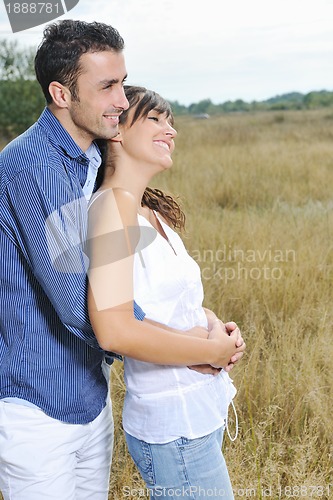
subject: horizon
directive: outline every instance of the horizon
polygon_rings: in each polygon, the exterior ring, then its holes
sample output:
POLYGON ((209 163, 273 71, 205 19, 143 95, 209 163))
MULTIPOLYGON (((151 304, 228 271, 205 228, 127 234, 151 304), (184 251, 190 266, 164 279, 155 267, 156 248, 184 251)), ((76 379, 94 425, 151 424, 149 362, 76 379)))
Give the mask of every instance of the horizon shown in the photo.
POLYGON ((269 101, 273 99, 283 98, 283 97, 295 94, 297 94, 303 97, 310 93, 318 93, 325 92, 333 94, 333 88, 331 90, 327 89, 319 89, 321 90, 315 89, 311 90, 308 92, 300 92, 295 90, 281 94, 274 95, 269 97, 265 99, 261 99, 250 101, 245 100, 241 97, 236 98, 231 100, 224 101, 219 103, 215 103, 208 97, 205 99, 191 103, 188 105, 183 104, 176 99, 168 101, 177 103, 181 106, 185 106, 188 107, 192 104, 196 104, 207 99, 211 101, 213 105, 217 106, 223 104, 227 102, 234 102, 240 100, 245 103, 250 104, 255 102, 260 103, 269 101))

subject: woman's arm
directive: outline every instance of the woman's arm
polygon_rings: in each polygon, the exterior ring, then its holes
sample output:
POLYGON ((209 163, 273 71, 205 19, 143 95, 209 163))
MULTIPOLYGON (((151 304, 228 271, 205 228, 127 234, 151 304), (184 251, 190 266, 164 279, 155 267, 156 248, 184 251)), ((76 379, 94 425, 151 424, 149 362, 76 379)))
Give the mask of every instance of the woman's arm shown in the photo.
POLYGON ((227 366, 232 356, 243 351, 244 347, 236 347, 237 335, 227 335, 221 322, 215 321, 208 340, 170 331, 149 322, 135 320, 133 313, 133 264, 135 247, 139 233, 136 201, 130 193, 120 189, 106 191, 94 202, 89 212, 89 256, 90 260, 88 298, 88 310, 92 326, 99 344, 103 349, 145 361, 163 364, 193 365, 205 363, 218 367, 227 366))

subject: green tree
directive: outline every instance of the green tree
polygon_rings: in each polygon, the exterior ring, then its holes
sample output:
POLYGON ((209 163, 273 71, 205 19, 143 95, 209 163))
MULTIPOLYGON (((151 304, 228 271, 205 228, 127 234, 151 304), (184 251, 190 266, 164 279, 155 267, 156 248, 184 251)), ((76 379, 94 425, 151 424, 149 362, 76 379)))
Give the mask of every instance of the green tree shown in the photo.
POLYGON ((189 107, 189 112, 192 114, 196 114, 209 113, 210 110, 212 106, 212 101, 209 99, 204 99, 206 100, 201 100, 201 101, 195 104, 191 104, 189 107))
POLYGON ((309 93, 305 95, 304 99, 304 103, 307 108, 310 109, 322 107, 328 107, 333 105, 333 92, 329 92, 329 91, 324 90, 322 91, 314 91, 309 93))
POLYGON ((0 40, 0 76, 1 80, 15 80, 20 79, 27 80, 31 80, 35 79, 34 66, 34 52, 32 48, 27 48, 21 49, 16 41, 12 42, 5 39, 0 40))
POLYGON ((180 115, 187 114, 187 107, 184 105, 178 103, 180 102, 176 101, 169 101, 169 103, 172 109, 174 115, 180 115))
POLYGON ((41 90, 35 78, 34 69, 34 52, 32 48, 20 48, 16 42, 10 42, 5 39, 0 41, 0 134, 7 139, 10 139, 21 133, 33 123, 37 119, 45 104, 45 100, 41 90))

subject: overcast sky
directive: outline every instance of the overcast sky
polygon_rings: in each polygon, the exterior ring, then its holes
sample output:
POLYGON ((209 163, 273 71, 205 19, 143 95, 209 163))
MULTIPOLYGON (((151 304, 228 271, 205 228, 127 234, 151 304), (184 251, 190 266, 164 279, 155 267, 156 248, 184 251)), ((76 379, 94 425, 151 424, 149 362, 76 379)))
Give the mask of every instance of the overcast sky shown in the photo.
MULTIPOLYGON (((159 92, 166 98, 186 105, 209 98, 216 104, 240 98, 246 101, 261 100, 292 91, 306 93, 313 90, 333 90, 333 0, 117 0, 80 0, 76 7, 58 19, 67 18, 106 22, 118 29, 125 40, 125 52, 129 84, 142 84, 159 92)), ((0 4, 0 38, 15 40, 24 45, 36 47, 41 40, 43 25, 16 34, 12 33, 4 5, 8 0, 0 4)))

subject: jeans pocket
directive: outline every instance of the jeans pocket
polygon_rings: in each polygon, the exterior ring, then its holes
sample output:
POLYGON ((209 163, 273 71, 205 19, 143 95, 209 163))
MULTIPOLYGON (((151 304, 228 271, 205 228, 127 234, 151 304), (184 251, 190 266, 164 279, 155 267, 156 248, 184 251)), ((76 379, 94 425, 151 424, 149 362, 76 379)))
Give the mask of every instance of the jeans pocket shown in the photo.
POLYGON ((153 464, 153 461, 150 444, 143 441, 137 439, 130 435, 125 432, 126 440, 129 452, 134 462, 147 486, 154 486, 156 482, 153 464))
POLYGON ((185 449, 196 449, 206 445, 207 442, 212 438, 212 434, 209 434, 202 437, 197 438, 193 439, 189 439, 184 437, 180 438, 176 441, 179 447, 185 449))

